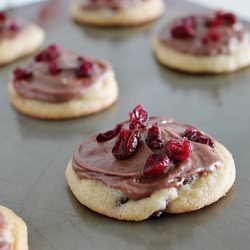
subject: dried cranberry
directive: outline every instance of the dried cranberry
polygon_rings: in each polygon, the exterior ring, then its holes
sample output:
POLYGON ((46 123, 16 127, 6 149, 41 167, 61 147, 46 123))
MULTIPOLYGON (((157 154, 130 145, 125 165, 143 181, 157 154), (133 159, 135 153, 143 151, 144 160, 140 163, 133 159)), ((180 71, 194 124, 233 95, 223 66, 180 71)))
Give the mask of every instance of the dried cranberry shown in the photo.
POLYGON ((8 28, 9 28, 10 31, 15 32, 19 31, 20 27, 20 26, 16 21, 12 21, 8 28))
POLYGON ((235 24, 238 20, 235 14, 234 14, 230 12, 226 12, 224 13, 220 11, 219 10, 216 14, 216 18, 217 20, 221 20, 221 22, 222 22, 226 25, 227 25, 231 26, 235 24))
POLYGON ((42 51, 35 57, 35 61, 40 62, 49 62, 58 58, 60 55, 62 51, 62 47, 56 44, 52 44, 54 45, 51 45, 42 51))
POLYGON ((6 14, 4 12, 0 11, 0 22, 5 22, 7 18, 6 14))
POLYGON ((62 71, 62 69, 58 62, 55 60, 53 60, 49 62, 49 73, 52 75, 56 75, 61 73, 62 71))
POLYGON ((191 148, 190 143, 185 137, 184 139, 178 140, 169 140, 166 145, 166 151, 169 158, 174 161, 183 161, 188 159, 191 153, 191 148))
POLYGON ((199 130, 190 128, 188 128, 182 135, 182 136, 187 138, 187 139, 191 141, 200 143, 205 144, 206 144, 211 147, 214 148, 214 142, 211 138, 206 135, 202 134, 199 130))
POLYGON ((144 169, 144 176, 150 176, 159 175, 163 173, 165 171, 169 164, 169 159, 167 155, 162 153, 163 154, 153 154, 149 156, 146 162, 144 169))
POLYGON ((215 28, 219 26, 223 25, 223 21, 221 19, 208 17, 205 19, 205 26, 208 28, 215 28))
POLYGON ((191 15, 191 16, 186 17, 181 20, 183 25, 188 26, 192 26, 190 27, 196 28, 197 24, 197 20, 195 16, 191 15))
POLYGON ((144 110, 142 105, 139 105, 135 107, 132 112, 129 113, 130 119, 130 129, 139 128, 143 128, 147 126, 149 119, 148 113, 144 110))
POLYGON ((126 130, 124 129, 120 131, 119 137, 112 150, 112 155, 113 153, 114 157, 120 160, 124 160, 129 158, 130 157, 135 154, 138 149, 140 141, 140 135, 138 131, 136 130, 130 131, 132 130, 126 130))
POLYGON ((20 68, 16 68, 18 69, 15 69, 13 73, 14 75, 14 81, 28 80, 29 79, 32 77, 32 72, 28 70, 20 68))
POLYGON ((157 123, 156 123, 151 126, 152 127, 148 130, 148 134, 146 140, 147 145, 151 148, 155 149, 159 149, 163 147, 163 142, 161 129, 159 127, 157 123))
POLYGON ((211 42, 216 42, 220 41, 221 37, 221 35, 218 31, 212 30, 208 32, 202 39, 202 43, 205 45, 211 42))
POLYGON ((181 39, 185 39, 194 38, 195 36, 195 30, 193 29, 194 28, 188 25, 184 25, 184 24, 182 25, 174 26, 171 30, 171 35, 175 38, 181 39))
POLYGON ((108 131, 104 133, 100 133, 96 138, 97 142, 103 142, 108 141, 112 139, 117 136, 120 132, 122 127, 122 124, 118 124, 115 128, 115 129, 108 131))
POLYGON ((94 64, 91 62, 87 60, 82 57, 80 57, 76 60, 78 60, 79 64, 75 72, 77 77, 91 77, 94 73, 94 64))

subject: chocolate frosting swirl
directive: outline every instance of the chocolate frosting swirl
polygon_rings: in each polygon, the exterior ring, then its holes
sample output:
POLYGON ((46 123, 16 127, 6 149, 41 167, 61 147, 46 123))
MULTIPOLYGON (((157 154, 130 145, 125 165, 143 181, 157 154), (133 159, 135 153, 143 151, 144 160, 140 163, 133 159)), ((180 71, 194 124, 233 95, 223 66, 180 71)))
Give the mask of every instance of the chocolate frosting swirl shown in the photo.
POLYGON ((213 16, 207 16, 197 15, 199 16, 194 16, 196 20, 195 37, 190 39, 180 39, 176 38, 171 35, 171 28, 178 25, 181 25, 184 18, 177 19, 170 24, 166 25, 159 33, 159 39, 162 44, 170 48, 180 52, 185 53, 192 55, 199 56, 209 56, 226 55, 231 53, 236 50, 240 45, 244 45, 249 46, 250 41, 249 32, 245 29, 243 25, 239 20, 233 25, 219 25, 211 29, 205 25, 206 21, 213 18, 213 16), (220 40, 215 42, 211 42, 204 44, 202 40, 210 30, 217 31, 220 35, 220 40))
MULTIPOLYGON (((133 156, 126 160, 117 160, 112 154, 112 149, 117 138, 111 140, 103 143, 96 142, 96 136, 92 136, 80 145, 74 154, 72 164, 74 170, 80 179, 86 178, 99 180, 108 186, 116 189, 120 189, 130 200, 138 200, 149 196, 156 191, 162 189, 172 187, 180 187, 189 179, 198 174, 203 174, 211 172, 221 164, 218 154, 209 146, 201 143, 191 142, 192 153, 188 160, 178 163, 170 163, 167 173, 159 176, 155 176, 145 177, 143 173, 145 163, 149 155, 153 153, 152 149, 148 147, 146 143, 142 139, 138 152, 133 156)), ((189 125, 179 123, 171 119, 162 117, 151 117, 148 125, 143 133, 143 137, 146 137, 148 129, 153 124, 157 122, 162 131, 163 137, 165 142, 171 139, 175 139, 182 138, 181 134, 188 128, 195 128, 189 125)), ((124 128, 128 127, 129 122, 124 122, 124 128)))
POLYGON ((88 59, 88 62, 92 63, 94 68, 94 72, 93 76, 87 77, 76 77, 75 71, 77 67, 77 60, 78 56, 67 51, 63 51, 57 59, 57 63, 61 66, 62 72, 56 75, 51 75, 48 70, 48 62, 34 61, 29 65, 28 70, 32 72, 32 77, 29 79, 22 79, 14 82, 14 86, 18 94, 26 98, 44 101, 49 102, 63 102, 72 100, 77 99, 81 97, 86 93, 96 84, 104 78, 110 69, 109 65, 103 61, 97 60, 88 59))

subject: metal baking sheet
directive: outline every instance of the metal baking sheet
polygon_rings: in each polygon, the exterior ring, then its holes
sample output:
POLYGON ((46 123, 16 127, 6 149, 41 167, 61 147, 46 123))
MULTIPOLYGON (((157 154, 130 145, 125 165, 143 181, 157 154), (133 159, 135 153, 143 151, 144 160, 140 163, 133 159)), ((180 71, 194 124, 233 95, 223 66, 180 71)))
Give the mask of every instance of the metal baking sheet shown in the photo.
POLYGON ((47 44, 57 42, 74 51, 88 54, 109 60, 114 66, 120 87, 120 99, 113 107, 101 113, 81 119, 62 122, 53 122, 30 119, 16 113, 9 105, 7 90, 11 70, 18 65, 27 64, 31 58, 24 59, 0 69, 0 155, 1 163, 0 186, 0 203, 15 210, 28 223, 30 249, 43 250, 117 250, 139 249, 170 250, 245 250, 249 249, 250 215, 250 173, 249 160, 250 144, 249 135, 250 119, 248 110, 250 97, 250 67, 232 74, 213 76, 194 76, 173 71, 160 66, 154 59, 151 48, 152 37, 163 23, 179 15, 197 11, 204 11, 203 8, 177 0, 167 1, 167 11, 164 17, 158 22, 138 28, 118 30, 109 30, 81 27, 72 22, 68 13, 70 1, 49 1, 50 7, 43 8, 49 3, 44 3, 12 11, 13 15, 24 17, 40 24, 47 30, 47 44), (237 179, 235 185, 227 196, 215 204, 199 211, 180 215, 166 215, 159 219, 153 218, 140 223, 122 222, 101 216, 80 205, 68 190, 64 175, 66 165, 78 143, 93 133, 111 128, 118 122, 128 117, 128 113, 137 103, 143 103, 150 114, 159 114, 173 117, 181 121, 197 125, 212 135, 228 147, 234 156, 237 169, 237 179))

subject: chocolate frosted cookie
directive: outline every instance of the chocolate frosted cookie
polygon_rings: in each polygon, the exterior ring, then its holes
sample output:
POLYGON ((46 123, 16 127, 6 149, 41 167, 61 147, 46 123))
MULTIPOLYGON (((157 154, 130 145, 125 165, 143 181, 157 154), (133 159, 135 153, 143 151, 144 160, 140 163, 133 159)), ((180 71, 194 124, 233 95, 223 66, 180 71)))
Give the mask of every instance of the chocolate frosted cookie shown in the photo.
POLYGON ((105 62, 100 60, 87 58, 79 55, 74 54, 64 49, 58 45, 51 45, 35 56, 34 60, 26 67, 14 69, 12 82, 9 86, 10 101, 16 109, 22 113, 36 118, 57 120, 58 119, 67 119, 77 117, 94 113, 104 109, 112 105, 118 99, 118 88, 113 71, 110 65, 105 62))
POLYGON ((44 40, 44 33, 41 28, 37 26, 32 24, 28 24, 20 20, 16 20, 9 17, 4 12, 0 12, 0 64, 5 64, 13 61, 21 57, 28 55, 32 53, 40 47, 44 40))
POLYGON ((93 136, 80 144, 76 150, 66 170, 66 177, 71 191, 82 204, 101 214, 121 220, 141 221, 151 216, 160 216, 163 212, 180 213, 196 210, 215 202, 226 194, 234 183, 235 177, 235 167, 233 157, 225 147, 195 127, 181 123, 169 118, 156 116, 150 117, 140 104, 130 114, 130 120, 118 124, 113 130, 93 136))
POLYGON ((5 207, 1 206, 0 207, 0 250, 28 250, 27 228, 25 222, 12 211, 5 207))
POLYGON ((210 15, 193 15, 180 18, 165 26, 158 34, 154 41, 154 48, 157 59, 163 64, 169 67, 183 71, 198 73, 219 73, 230 72, 249 65, 250 63, 250 41, 249 32, 240 21, 233 13, 218 11, 210 15))
POLYGON ((160 17, 164 11, 164 4, 162 0, 75 0, 73 3, 71 12, 74 19, 80 23, 91 25, 102 26, 133 26, 152 21, 160 17))

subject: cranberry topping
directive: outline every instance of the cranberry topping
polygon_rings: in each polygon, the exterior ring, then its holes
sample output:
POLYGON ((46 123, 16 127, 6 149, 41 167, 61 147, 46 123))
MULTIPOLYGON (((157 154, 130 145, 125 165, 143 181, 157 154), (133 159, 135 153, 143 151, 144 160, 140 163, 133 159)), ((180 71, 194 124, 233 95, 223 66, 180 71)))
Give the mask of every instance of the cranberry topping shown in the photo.
POLYGON ((32 77, 32 72, 28 70, 20 68, 16 68, 18 69, 15 69, 13 73, 14 75, 14 81, 28 80, 29 79, 32 77))
POLYGON ((183 161, 188 159, 191 153, 191 148, 190 143, 185 137, 184 139, 178 140, 169 140, 166 145, 166 151, 169 158, 174 161, 183 161))
POLYGON ((235 24, 238 20, 235 14, 231 13, 232 12, 227 12, 223 13, 222 11, 218 11, 216 14, 216 18, 217 20, 221 20, 221 21, 223 24, 231 26, 235 24))
POLYGON ((120 132, 122 127, 122 124, 118 124, 115 128, 115 129, 108 131, 104 133, 100 133, 96 138, 97 142, 103 142, 108 141, 112 139, 117 136, 120 132))
POLYGON ((149 156, 146 162, 144 169, 144 176, 148 176, 159 175, 163 173, 165 171, 169 164, 169 159, 167 155, 165 154, 153 154, 149 156))
POLYGON ((151 126, 152 127, 148 130, 148 134, 146 140, 147 145, 151 148, 155 149, 159 149, 163 147, 163 142, 161 129, 159 128, 158 123, 156 123, 151 126))
POLYGON ((211 147, 214 148, 214 142, 211 138, 206 135, 202 134, 199 130, 195 129, 188 128, 182 135, 182 136, 187 138, 188 140, 199 143, 206 144, 211 147))
POLYGON ((188 26, 192 26, 190 27, 196 28, 197 24, 197 20, 195 16, 191 15, 192 16, 185 17, 181 20, 183 25, 188 26))
POLYGON ((195 31, 193 27, 188 25, 183 24, 183 25, 174 26, 171 30, 171 34, 174 38, 181 39, 187 39, 194 38, 195 36, 195 31))
POLYGON ((211 42, 216 42, 220 41, 221 37, 221 35, 218 31, 212 30, 208 32, 202 39, 202 43, 205 45, 211 42))
POLYGON ((149 119, 148 113, 144 110, 142 105, 139 105, 135 107, 133 111, 129 113, 130 119, 130 129, 138 128, 143 128, 147 126, 149 119))
POLYGON ((60 55, 62 51, 62 47, 56 44, 53 44, 51 45, 42 51, 35 57, 35 61, 40 62, 49 62, 58 58, 60 55))
POLYGON ((78 57, 77 62, 78 60, 79 64, 75 72, 77 77, 91 77, 94 73, 94 64, 91 62, 82 57, 78 57))
POLYGON ((0 22, 5 22, 7 18, 6 14, 4 12, 0 11, 0 22))
POLYGON ((58 62, 55 60, 53 60, 49 62, 49 73, 52 75, 56 75, 61 73, 62 71, 62 69, 58 62))
POLYGON ((112 150, 112 155, 113 153, 114 157, 120 160, 124 160, 129 158, 130 157, 135 154, 139 146, 140 140, 140 135, 138 131, 136 130, 131 131, 130 129, 126 130, 124 129, 120 131, 119 137, 112 150))

